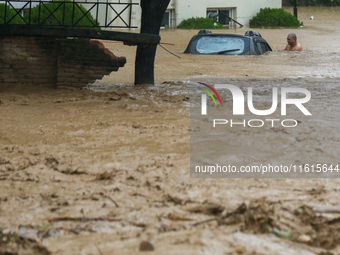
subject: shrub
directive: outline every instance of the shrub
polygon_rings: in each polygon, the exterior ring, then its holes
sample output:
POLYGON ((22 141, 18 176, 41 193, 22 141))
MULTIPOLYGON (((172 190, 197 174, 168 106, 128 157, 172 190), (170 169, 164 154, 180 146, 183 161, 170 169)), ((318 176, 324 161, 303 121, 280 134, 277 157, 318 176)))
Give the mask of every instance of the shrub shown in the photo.
POLYGON ((182 29, 222 29, 223 27, 223 25, 217 22, 217 19, 198 17, 194 18, 190 18, 182 21, 177 27, 177 28, 182 29))
MULTIPOLYGON (((63 22, 63 15, 64 17, 64 26, 70 26, 73 24, 74 27, 88 28, 93 29, 101 29, 98 27, 99 23, 92 17, 91 13, 87 13, 79 22, 78 21, 87 11, 81 4, 76 4, 73 8, 74 2, 70 0, 66 0, 65 7, 65 14, 64 11, 64 5, 60 4, 65 0, 55 0, 40 6, 40 18, 39 15, 39 5, 38 5, 31 9, 31 16, 30 18, 31 24, 38 24, 44 22, 40 25, 55 26, 62 26, 63 22), (50 12, 54 14, 50 16, 50 12), (77 21, 78 23, 76 25, 74 25, 77 21), (74 7, 74 14, 73 14, 73 9, 74 7), (73 20, 71 19, 73 15, 73 20)), ((29 12, 27 12, 24 17, 28 22, 29 18, 29 12)))
POLYGON ((263 9, 261 8, 257 15, 250 19, 249 23, 250 27, 271 27, 275 26, 288 27, 300 26, 302 25, 298 19, 295 16, 281 8, 265 8, 263 9))
MULTIPOLYGON (((297 0, 297 5, 302 6, 340 6, 340 0, 297 0)), ((289 0, 288 2, 289 6, 290 6, 294 5, 295 1, 296 0, 289 0)))
POLYGON ((10 20, 12 21, 9 22, 11 24, 24 24, 24 22, 20 16, 18 15, 16 16, 16 11, 13 9, 8 5, 6 6, 5 4, 1 3, 0 4, 0 24, 4 24, 5 16, 5 8, 6 10, 6 22, 7 22, 10 20), (13 20, 12 20, 11 19, 14 16, 13 20))

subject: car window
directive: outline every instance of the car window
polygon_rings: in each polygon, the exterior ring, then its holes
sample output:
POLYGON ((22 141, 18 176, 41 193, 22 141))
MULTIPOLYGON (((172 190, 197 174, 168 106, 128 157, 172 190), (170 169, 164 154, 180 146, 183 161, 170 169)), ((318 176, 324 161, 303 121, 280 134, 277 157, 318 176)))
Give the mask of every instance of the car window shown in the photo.
POLYGON ((220 52, 220 54, 226 54, 231 55, 240 54, 244 51, 245 47, 245 43, 244 39, 235 37, 215 36, 204 36, 206 37, 201 37, 197 42, 196 48, 197 52, 204 54, 216 53, 220 52))
POLYGON ((260 53, 262 54, 270 50, 269 46, 265 43, 261 42, 256 42, 256 45, 260 53))

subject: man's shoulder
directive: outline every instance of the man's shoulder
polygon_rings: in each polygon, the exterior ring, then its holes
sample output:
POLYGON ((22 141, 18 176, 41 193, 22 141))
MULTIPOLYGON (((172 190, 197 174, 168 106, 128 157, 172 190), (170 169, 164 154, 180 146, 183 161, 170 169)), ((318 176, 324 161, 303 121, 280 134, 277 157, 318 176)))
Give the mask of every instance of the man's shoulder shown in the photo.
POLYGON ((302 51, 303 50, 301 45, 298 43, 297 44, 294 48, 295 51, 302 51))

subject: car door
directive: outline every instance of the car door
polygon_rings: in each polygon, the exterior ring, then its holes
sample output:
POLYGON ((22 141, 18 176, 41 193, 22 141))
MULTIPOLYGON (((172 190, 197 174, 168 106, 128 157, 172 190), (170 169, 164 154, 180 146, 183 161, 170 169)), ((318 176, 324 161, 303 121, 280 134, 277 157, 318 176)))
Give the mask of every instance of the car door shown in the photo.
POLYGON ((254 47, 256 52, 260 55, 261 55, 269 51, 273 51, 272 50, 268 43, 262 38, 254 38, 254 47))

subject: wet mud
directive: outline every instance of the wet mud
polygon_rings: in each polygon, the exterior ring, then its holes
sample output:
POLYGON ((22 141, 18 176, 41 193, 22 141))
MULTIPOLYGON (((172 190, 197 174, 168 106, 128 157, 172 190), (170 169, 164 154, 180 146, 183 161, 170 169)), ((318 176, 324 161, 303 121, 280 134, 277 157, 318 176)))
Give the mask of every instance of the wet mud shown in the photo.
MULTIPOLYGON (((176 44, 163 46, 182 58, 177 58, 158 47, 155 68, 156 86, 133 86, 135 48, 115 42, 104 42, 106 46, 118 56, 127 56, 126 66, 83 90, 33 87, 0 87, 0 254, 140 254, 266 254, 270 255, 305 254, 340 254, 339 220, 340 214, 340 178, 289 179, 259 179, 255 178, 223 179, 190 179, 190 87, 198 81, 209 83, 231 81, 247 87, 247 80, 257 88, 259 95, 269 96, 271 85, 287 83, 311 89, 313 101, 310 107, 315 117, 311 123, 301 117, 301 129, 288 132, 281 128, 244 131, 238 145, 237 132, 229 134, 231 146, 238 147, 248 164, 274 159, 307 161, 339 161, 339 110, 340 49, 339 8, 299 8, 299 16, 305 27, 293 29, 257 29, 273 48, 273 52, 260 56, 199 56, 182 54, 192 35, 198 32, 193 30, 161 30, 162 42, 176 44), (289 32, 295 32, 305 52, 283 52, 286 42, 285 38, 289 32), (280 142, 279 148, 260 147, 250 139, 274 139, 280 142), (315 20, 308 20, 312 14, 315 20)), ((259 100, 257 107, 268 107, 268 102, 259 100)), ((243 28, 236 31, 242 34, 249 29, 243 28)))

